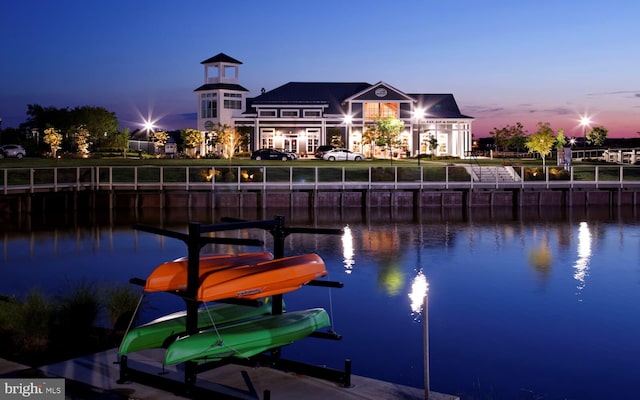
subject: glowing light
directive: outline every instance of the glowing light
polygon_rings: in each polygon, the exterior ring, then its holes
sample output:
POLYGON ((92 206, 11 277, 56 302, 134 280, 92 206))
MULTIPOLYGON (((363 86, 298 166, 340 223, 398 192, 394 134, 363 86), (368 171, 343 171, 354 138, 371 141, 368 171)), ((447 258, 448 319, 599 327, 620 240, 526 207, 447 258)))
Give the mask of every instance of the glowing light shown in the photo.
POLYGON ((590 117, 586 115, 584 115, 580 117, 580 124, 582 127, 586 127, 590 126, 592 122, 590 117))
POLYGON ((586 278, 589 273, 589 263, 592 252, 592 239, 587 222, 581 222, 578 231, 578 258, 574 266, 575 271, 573 276, 578 282, 577 288, 580 293, 586 285, 586 278))
POLYGON ((411 309, 413 314, 418 314, 422 311, 422 306, 424 301, 424 297, 427 296, 428 290, 428 283, 422 271, 418 271, 418 273, 413 280, 409 297, 411 301, 411 309))
POLYGON ((345 124, 349 125, 350 124, 352 123, 353 117, 350 115, 345 115, 343 119, 345 124))
POLYGON ((149 120, 145 120, 143 126, 144 128, 147 132, 154 131, 154 122, 149 120))
POLYGON ((424 118, 425 112, 426 111, 422 108, 416 108, 413 113, 414 117, 415 118, 419 119, 424 118))
POLYGON ((354 255, 353 236, 350 228, 347 224, 344 229, 344 233, 342 237, 343 253, 343 262, 346 274, 351 274, 354 263, 355 265, 354 255))

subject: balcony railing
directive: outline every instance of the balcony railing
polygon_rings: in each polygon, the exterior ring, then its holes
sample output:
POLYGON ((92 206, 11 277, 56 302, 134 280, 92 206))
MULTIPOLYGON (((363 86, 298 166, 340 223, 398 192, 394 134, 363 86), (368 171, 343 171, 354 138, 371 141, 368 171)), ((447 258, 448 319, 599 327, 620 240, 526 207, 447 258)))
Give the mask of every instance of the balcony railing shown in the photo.
POLYGON ((350 166, 343 167, 323 166, 306 167, 302 166, 256 166, 205 167, 183 166, 121 166, 97 167, 17 168, 0 169, 0 186, 4 194, 45 191, 78 190, 265 190, 270 189, 289 190, 336 189, 482 189, 553 188, 573 188, 578 187, 607 188, 640 187, 640 167, 616 165, 574 166, 567 169, 560 167, 515 167, 506 179, 504 174, 488 173, 492 168, 496 171, 502 167, 483 166, 482 174, 474 173, 471 166, 461 165, 444 165, 440 166, 350 166))

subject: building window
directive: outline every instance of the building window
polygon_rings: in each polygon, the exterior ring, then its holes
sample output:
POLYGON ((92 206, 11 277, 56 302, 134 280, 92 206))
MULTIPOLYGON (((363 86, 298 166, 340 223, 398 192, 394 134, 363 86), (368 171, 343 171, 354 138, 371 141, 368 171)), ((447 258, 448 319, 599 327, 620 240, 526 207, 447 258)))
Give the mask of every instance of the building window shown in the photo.
POLYGON ((238 98, 242 99, 242 94, 238 93, 224 93, 224 100, 223 105, 225 109, 242 109, 242 100, 233 100, 227 98, 230 98, 236 99, 238 98))
POLYGON ((319 145, 320 131, 321 130, 315 129, 307 129, 306 135, 307 135, 306 151, 308 154, 312 154, 318 146, 319 145))
POLYGON ((259 117, 276 117, 277 115, 276 110, 259 110, 259 117))
POLYGON ((224 108, 227 109, 241 109, 242 107, 242 101, 240 100, 229 100, 225 99, 224 102, 224 108))
POLYGON ((217 102, 215 93, 207 93, 201 95, 201 118, 217 118, 217 102))
POLYGON ((385 118, 390 117, 395 118, 399 118, 399 107, 398 103, 380 103, 377 102, 373 103, 364 103, 365 115, 365 120, 375 120, 379 118, 385 118))
POLYGON ((321 117, 321 111, 319 110, 304 110, 304 117, 321 117))
POLYGON ((264 148, 273 148, 275 131, 274 129, 262 129, 261 132, 261 147, 264 148))
POLYGON ((281 110, 281 117, 293 117, 297 118, 299 115, 299 111, 297 110, 281 110))

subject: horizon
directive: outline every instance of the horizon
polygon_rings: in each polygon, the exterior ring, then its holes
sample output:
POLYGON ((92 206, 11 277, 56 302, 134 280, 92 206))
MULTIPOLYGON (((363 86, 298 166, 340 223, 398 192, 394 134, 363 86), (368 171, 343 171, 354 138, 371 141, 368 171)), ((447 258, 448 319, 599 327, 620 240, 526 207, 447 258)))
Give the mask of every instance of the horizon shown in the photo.
POLYGON ((270 90, 290 82, 384 82, 406 93, 453 93, 461 112, 474 118, 473 137, 486 137, 491 130, 522 122, 528 134, 536 131, 537 122, 549 123, 554 130, 564 129, 567 137, 582 137, 581 117, 590 117, 591 126, 605 126, 611 138, 640 138, 640 84, 636 70, 640 55, 630 50, 621 38, 638 36, 640 29, 634 17, 640 9, 640 4, 629 0, 612 0, 604 7, 596 0, 581 2, 547 1, 525 4, 490 0, 480 3, 468 0, 454 4, 411 3, 398 8, 379 9, 362 0, 347 2, 328 1, 322 8, 312 8, 291 0, 255 4, 249 1, 219 4, 198 0, 166 8, 150 0, 86 4, 78 0, 65 0, 61 4, 38 0, 26 0, 7 7, 0 31, 4 62, 0 67, 0 116, 3 130, 26 121, 27 104, 59 108, 97 105, 115 113, 121 128, 139 129, 147 120, 156 121, 157 128, 167 130, 194 128, 198 102, 194 90, 204 82, 201 61, 221 52, 241 61, 240 84, 249 90, 248 97, 259 96, 261 87, 270 90), (213 34, 204 15, 212 16, 217 34, 213 34))

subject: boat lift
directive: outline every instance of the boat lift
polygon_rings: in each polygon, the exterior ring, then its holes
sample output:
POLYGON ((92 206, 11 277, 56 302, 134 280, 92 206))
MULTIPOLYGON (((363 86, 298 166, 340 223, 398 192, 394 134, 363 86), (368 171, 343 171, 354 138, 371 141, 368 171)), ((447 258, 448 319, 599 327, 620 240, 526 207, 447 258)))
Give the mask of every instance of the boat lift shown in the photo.
MULTIPOLYGON (((251 366, 260 365, 336 382, 344 387, 351 387, 351 360, 345 359, 344 371, 282 358, 280 347, 270 350, 270 354, 262 353, 245 360, 230 358, 224 360, 201 363, 192 360, 184 363, 183 383, 167 376, 166 372, 129 359, 125 354, 116 362, 120 365, 119 384, 133 381, 160 388, 180 394, 197 397, 213 394, 222 399, 237 399, 239 394, 226 386, 208 382, 206 386, 196 384, 197 374, 232 363, 251 366)), ((284 241, 289 234, 302 233, 340 235, 344 233, 342 229, 286 227, 284 216, 277 216, 273 219, 250 221, 228 218, 224 218, 220 224, 204 225, 194 222, 189 223, 187 234, 141 224, 134 225, 134 229, 182 240, 188 247, 187 276, 187 287, 185 291, 171 292, 182 297, 186 305, 186 317, 185 331, 188 336, 197 333, 197 315, 200 302, 195 300, 199 284, 199 262, 201 249, 207 244, 219 244, 261 246, 265 242, 255 239, 219 238, 202 235, 213 232, 258 228, 268 231, 273 237, 273 259, 284 258, 284 241)), ((283 294, 272 296, 272 315, 283 314, 283 294)), ((339 282, 323 280, 312 280, 305 285, 335 288, 342 288, 343 284, 339 282)), ((309 336, 326 339, 338 340, 342 337, 334 332, 314 332, 309 336)), ((144 286, 146 280, 138 278, 131 278, 130 283, 144 286)), ((254 305, 257 301, 236 300, 230 299, 229 302, 254 305)), ((264 394, 264 399, 270 399, 270 393, 267 389, 264 394)))

